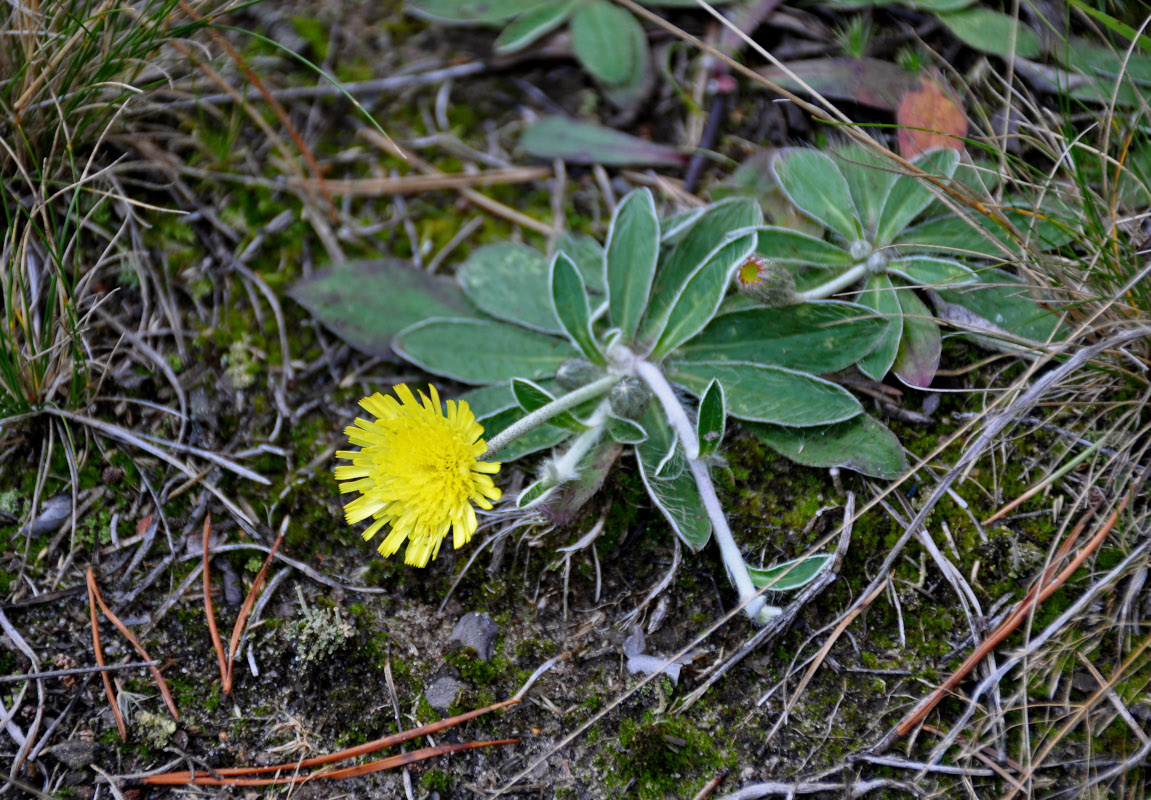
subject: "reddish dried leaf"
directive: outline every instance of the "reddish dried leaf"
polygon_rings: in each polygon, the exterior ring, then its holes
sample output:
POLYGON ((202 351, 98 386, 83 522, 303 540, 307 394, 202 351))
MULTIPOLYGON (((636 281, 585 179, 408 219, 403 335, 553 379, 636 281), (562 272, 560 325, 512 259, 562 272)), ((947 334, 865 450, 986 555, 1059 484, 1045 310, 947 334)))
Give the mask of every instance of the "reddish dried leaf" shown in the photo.
POLYGON ((938 81, 930 77, 925 76, 920 79, 918 87, 906 93, 896 110, 896 120, 901 127, 897 135, 902 156, 909 159, 931 148, 949 147, 961 152, 964 146, 962 139, 967 133, 967 121, 962 108, 952 94, 938 81))

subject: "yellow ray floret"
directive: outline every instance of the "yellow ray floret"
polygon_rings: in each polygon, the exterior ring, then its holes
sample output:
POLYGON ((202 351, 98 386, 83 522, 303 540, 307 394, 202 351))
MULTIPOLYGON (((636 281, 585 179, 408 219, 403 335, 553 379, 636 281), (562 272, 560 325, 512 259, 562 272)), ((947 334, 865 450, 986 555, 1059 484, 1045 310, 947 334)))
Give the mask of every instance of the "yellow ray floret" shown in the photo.
POLYGON ((406 564, 423 567, 436 557, 443 540, 451 529, 455 549, 464 546, 478 528, 473 504, 487 511, 502 494, 490 476, 498 472, 502 464, 477 460, 487 451, 482 428, 465 402, 447 401, 445 416, 435 386, 429 386, 430 398, 421 392, 418 401, 406 384, 394 386, 395 397, 375 393, 359 403, 375 420, 358 419, 345 430, 351 445, 362 448, 358 451, 338 451, 336 456, 352 462, 334 469, 341 493, 360 492, 359 496, 344 506, 349 525, 371 517, 374 521, 362 534, 367 541, 386 525, 391 529, 378 548, 381 555, 390 557, 407 539, 406 564))

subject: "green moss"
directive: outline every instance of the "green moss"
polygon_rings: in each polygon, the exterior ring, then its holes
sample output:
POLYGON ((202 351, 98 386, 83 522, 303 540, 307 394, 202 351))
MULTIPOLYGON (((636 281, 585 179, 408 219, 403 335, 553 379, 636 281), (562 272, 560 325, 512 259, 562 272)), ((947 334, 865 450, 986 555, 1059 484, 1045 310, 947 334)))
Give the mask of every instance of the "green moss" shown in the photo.
POLYGON ((653 720, 649 711, 641 720, 624 719, 620 726, 619 741, 622 751, 615 755, 615 768, 608 781, 616 785, 631 784, 633 796, 652 800, 675 796, 690 796, 701 778, 709 778, 717 771, 735 762, 713 732, 701 730, 692 720, 682 717, 653 720))
POLYGON ((438 769, 431 769, 423 775, 420 782, 422 787, 429 792, 439 792, 443 794, 449 794, 453 786, 453 779, 450 773, 446 771, 438 769))
POLYGON ((430 706, 425 696, 421 693, 418 698, 415 717, 420 724, 426 724, 441 720, 442 716, 430 706))
MULTIPOLYGON (((471 648, 461 648, 448 653, 446 660, 456 668, 464 679, 478 686, 487 686, 508 675, 512 665, 508 659, 498 655, 494 655, 490 662, 485 662, 477 657, 475 651, 471 648)), ((501 642, 497 641, 495 650, 499 651, 501 642)))
POLYGON ((322 62, 327 59, 329 46, 329 33, 324 23, 312 16, 297 15, 292 18, 292 27, 300 36, 306 40, 316 63, 322 62))
POLYGON ((207 695, 203 701, 203 706, 209 713, 214 712, 218 709, 222 700, 222 690, 219 684, 213 683, 207 695))

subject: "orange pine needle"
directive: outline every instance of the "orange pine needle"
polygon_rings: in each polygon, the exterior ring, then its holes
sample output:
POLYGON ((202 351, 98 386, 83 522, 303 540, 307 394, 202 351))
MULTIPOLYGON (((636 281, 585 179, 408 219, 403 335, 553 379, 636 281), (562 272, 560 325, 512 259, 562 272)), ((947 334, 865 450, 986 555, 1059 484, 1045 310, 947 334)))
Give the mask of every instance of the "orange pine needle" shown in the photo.
MULTIPOLYGON (((279 772, 293 772, 299 769, 323 765, 371 753, 449 728, 499 709, 517 704, 522 701, 514 698, 415 728, 386 736, 376 740, 332 753, 289 763, 259 767, 240 767, 220 768, 213 770, 214 775, 225 777, 247 776, 279 772)), ((188 770, 152 776, 169 784, 187 783, 195 777, 188 770)))
POLYGON ((392 768, 444 754, 461 750, 505 744, 518 743, 518 739, 458 744, 447 744, 406 753, 361 765, 328 771, 319 771, 287 778, 258 778, 250 777, 272 773, 294 773, 303 768, 319 766, 367 754, 446 729, 499 709, 518 704, 521 700, 515 698, 432 723, 329 754, 284 764, 259 767, 236 767, 215 769, 208 775, 197 775, 188 771, 170 772, 141 779, 143 783, 154 785, 260 785, 298 783, 314 779, 352 777, 392 768))
POLYGON ((211 598, 210 575, 210 549, 209 544, 211 525, 211 518, 208 514, 205 519, 203 530, 203 556, 202 579, 204 605, 207 624, 214 648, 216 653, 222 681, 226 686, 228 682, 228 672, 224 650, 219 634, 211 598))
MULTIPOLYGON (((95 658, 98 666, 102 667, 106 666, 100 640, 96 611, 95 590, 95 581, 93 571, 89 566, 86 574, 87 590, 89 603, 90 617, 95 658)), ((127 741, 126 727, 117 703, 109 674, 106 670, 101 672, 106 694, 122 740, 127 741)))
MULTIPOLYGON (((108 619, 132 645, 137 652, 145 661, 149 662, 153 660, 133 634, 116 615, 112 612, 103 599, 90 568, 89 567, 90 583, 90 591, 94 596, 101 610, 108 619)), ((149 666, 150 670, 166 705, 173 718, 179 720, 179 713, 165 681, 159 670, 154 666, 149 666)))
POLYGON ((289 518, 285 517, 280 532, 255 579, 245 599, 235 622, 228 649, 223 684, 223 694, 226 698, 232 690, 234 662, 241 635, 258 593, 264 582, 268 568, 283 540, 287 529, 289 518))
POLYGON ((232 777, 207 775, 191 777, 186 773, 172 773, 147 777, 141 782, 153 785, 208 785, 253 786, 299 784, 318 779, 338 779, 356 777, 402 766, 446 754, 461 751, 501 745, 519 743, 519 739, 444 744, 386 758, 361 765, 328 771, 282 777, 257 778, 247 777, 232 777), (182 776, 184 780, 173 780, 182 776))

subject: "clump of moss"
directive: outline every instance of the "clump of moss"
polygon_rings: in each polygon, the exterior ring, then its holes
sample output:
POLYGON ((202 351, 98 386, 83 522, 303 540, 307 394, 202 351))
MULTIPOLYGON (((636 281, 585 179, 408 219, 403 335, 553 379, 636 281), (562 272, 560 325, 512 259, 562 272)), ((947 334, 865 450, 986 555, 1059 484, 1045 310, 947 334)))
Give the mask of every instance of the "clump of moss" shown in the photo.
POLYGON ((438 769, 432 769, 423 775, 421 782, 422 787, 426 790, 430 792, 434 791, 446 794, 450 792, 453 784, 453 780, 451 774, 446 771, 438 769))
POLYGON ((446 660, 456 668, 464 679, 478 686, 487 686, 508 675, 511 669, 511 662, 506 658, 499 656, 494 656, 490 662, 485 662, 477 656, 474 649, 469 647, 454 650, 446 655, 446 660))
POLYGON ((644 800, 691 794, 690 785, 705 774, 709 775, 726 764, 726 754, 718 750, 715 739, 702 731, 690 720, 682 717, 652 720, 649 712, 641 721, 626 719, 620 725, 619 741, 624 750, 616 758, 616 777, 626 783, 633 781, 632 790, 635 796, 644 800))
POLYGON ((297 586, 297 593, 302 607, 304 618, 285 627, 285 635, 295 643, 297 657, 303 662, 319 662, 329 657, 341 649, 348 640, 354 636, 355 631, 353 626, 341 617, 339 608, 313 610, 307 605, 301 589, 297 586))
POLYGON ((143 710, 137 710, 133 717, 134 728, 141 742, 150 749, 160 750, 167 746, 176 729, 176 722, 166 715, 153 713, 143 710))

